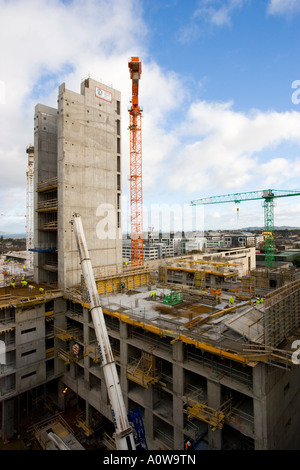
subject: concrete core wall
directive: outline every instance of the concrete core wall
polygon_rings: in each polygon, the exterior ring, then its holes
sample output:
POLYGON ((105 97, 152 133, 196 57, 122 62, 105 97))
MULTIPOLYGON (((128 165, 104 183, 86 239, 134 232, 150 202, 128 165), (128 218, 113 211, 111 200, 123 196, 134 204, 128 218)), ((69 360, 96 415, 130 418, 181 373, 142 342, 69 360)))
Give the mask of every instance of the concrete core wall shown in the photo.
POLYGON ((59 87, 58 108, 58 198, 59 202, 58 215, 58 283, 61 288, 68 287, 80 282, 82 273, 80 268, 76 242, 70 222, 74 211, 81 215, 88 247, 94 269, 98 267, 109 266, 113 268, 122 261, 122 251, 121 228, 117 208, 120 197, 120 163, 118 166, 118 157, 120 160, 120 116, 117 111, 117 102, 120 102, 120 93, 112 88, 105 87, 106 99, 99 98, 96 90, 102 90, 104 86, 89 78, 82 86, 82 95, 66 89, 64 84, 59 87))

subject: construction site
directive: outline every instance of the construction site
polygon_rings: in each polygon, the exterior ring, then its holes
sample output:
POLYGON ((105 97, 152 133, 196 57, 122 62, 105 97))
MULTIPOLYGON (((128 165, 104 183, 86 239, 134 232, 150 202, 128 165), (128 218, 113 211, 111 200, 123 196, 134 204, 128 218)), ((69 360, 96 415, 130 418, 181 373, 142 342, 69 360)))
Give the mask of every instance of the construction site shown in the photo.
POLYGON ((37 103, 34 114, 34 144, 28 146, 27 199, 27 266, 14 262, 2 265, 0 300, 0 424, 1 433, 0 449, 23 448, 50 450, 184 450, 189 440, 194 450, 300 450, 299 424, 300 372, 297 350, 300 343, 300 270, 287 264, 274 265, 274 231, 273 198, 286 196, 271 190, 258 196, 265 201, 265 225, 266 261, 264 267, 256 267, 255 247, 251 246, 185 255, 145 262, 143 250, 142 131, 139 92, 142 64, 138 57, 132 57, 128 64, 133 98, 129 112, 130 155, 131 258, 127 264, 122 258, 121 196, 122 192, 121 117, 121 93, 89 77, 82 81, 80 93, 70 92, 63 83, 58 90, 57 109, 37 103))

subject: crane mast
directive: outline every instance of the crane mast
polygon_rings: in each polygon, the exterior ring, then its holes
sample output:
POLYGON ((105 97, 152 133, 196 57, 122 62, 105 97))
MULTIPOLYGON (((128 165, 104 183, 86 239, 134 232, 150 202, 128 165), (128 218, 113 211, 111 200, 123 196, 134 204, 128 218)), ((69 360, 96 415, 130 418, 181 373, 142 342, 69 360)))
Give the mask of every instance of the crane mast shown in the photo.
POLYGON ((131 107, 129 110, 130 122, 129 126, 130 132, 130 196, 131 218, 131 262, 133 266, 142 266, 144 262, 143 237, 143 205, 142 182, 142 134, 141 125, 142 111, 139 105, 139 81, 142 71, 142 65, 138 57, 132 57, 128 64, 130 72, 130 77, 132 81, 132 96, 131 107))
POLYGON ((74 214, 71 223, 73 225, 82 271, 88 294, 92 319, 100 354, 102 367, 111 406, 112 415, 115 428, 115 438, 117 450, 136 450, 132 429, 129 423, 119 380, 105 322, 100 300, 97 289, 82 224, 81 217, 79 214, 74 214))

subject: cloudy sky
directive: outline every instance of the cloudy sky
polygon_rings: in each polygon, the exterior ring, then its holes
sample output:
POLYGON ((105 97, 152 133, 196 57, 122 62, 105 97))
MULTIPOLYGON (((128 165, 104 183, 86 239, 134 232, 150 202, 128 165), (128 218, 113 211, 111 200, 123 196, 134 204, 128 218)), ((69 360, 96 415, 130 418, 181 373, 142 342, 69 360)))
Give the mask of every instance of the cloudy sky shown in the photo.
MULTIPOLYGON (((89 75, 122 91, 123 230, 128 230, 129 160, 128 108, 131 94, 128 60, 131 56, 140 56, 143 68, 140 86, 140 102, 143 108, 143 191, 145 211, 144 227, 164 228, 156 215, 162 206, 175 208, 175 229, 179 229, 185 213, 190 214, 190 201, 198 198, 265 189, 300 190, 300 72, 299 67, 300 21, 300 0, 0 0, 1 65, 0 70, 0 199, 0 222, 0 232, 25 232, 25 218, 11 216, 26 213, 26 147, 33 142, 33 118, 35 104, 40 103, 56 107, 58 85, 65 82, 68 89, 79 92, 82 79, 89 75)), ((263 226, 262 201, 240 203, 239 212, 233 203, 205 207, 200 218, 204 229, 235 229, 250 226, 263 226)), ((275 211, 275 225, 300 226, 300 197, 278 199, 275 211)))

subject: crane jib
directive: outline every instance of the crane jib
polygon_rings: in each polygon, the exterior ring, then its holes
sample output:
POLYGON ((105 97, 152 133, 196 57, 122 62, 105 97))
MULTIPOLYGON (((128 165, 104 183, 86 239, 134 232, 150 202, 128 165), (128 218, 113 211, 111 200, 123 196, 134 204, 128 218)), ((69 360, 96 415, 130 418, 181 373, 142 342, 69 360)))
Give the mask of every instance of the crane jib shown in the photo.
POLYGON ((238 204, 244 201, 248 201, 262 199, 273 200, 271 199, 277 198, 297 196, 300 196, 300 190, 291 191, 289 190, 275 190, 269 189, 267 190, 255 191, 239 193, 215 196, 194 200, 192 200, 190 204, 193 205, 215 204, 233 202, 238 204))

